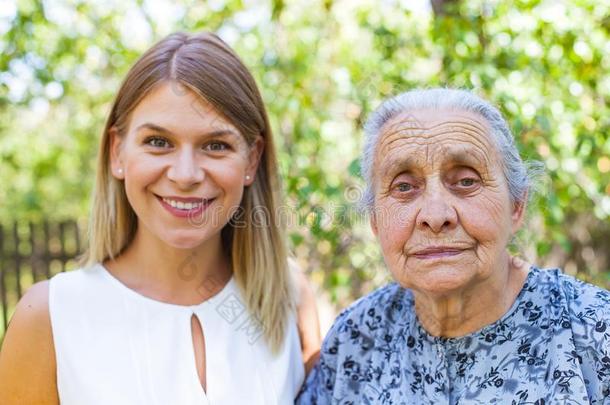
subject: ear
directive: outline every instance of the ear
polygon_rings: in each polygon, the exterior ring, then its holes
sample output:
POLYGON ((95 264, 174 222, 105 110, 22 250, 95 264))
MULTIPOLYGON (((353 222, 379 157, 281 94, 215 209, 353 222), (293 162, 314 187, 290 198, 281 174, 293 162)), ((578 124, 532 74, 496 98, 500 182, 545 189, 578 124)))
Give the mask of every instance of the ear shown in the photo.
POLYGON ((264 141, 261 136, 257 136, 252 144, 248 153, 248 165, 246 169, 245 176, 249 176, 249 180, 245 180, 245 185, 247 186, 251 185, 254 181, 255 177, 264 149, 264 141))
POLYGON ((123 137, 119 133, 118 129, 114 126, 110 128, 108 133, 110 145, 110 163, 112 175, 119 180, 123 180, 125 176, 123 164, 122 159, 122 151, 123 137))
POLYGON ((514 204, 513 211, 511 216, 512 222, 512 230, 513 234, 517 232, 521 227, 523 223, 525 210, 526 209, 528 193, 526 191, 523 197, 522 202, 518 202, 514 204))
POLYGON ((370 213, 370 223, 371 229, 374 235, 377 236, 378 236, 378 229, 377 222, 376 211, 374 210, 373 209, 370 213))

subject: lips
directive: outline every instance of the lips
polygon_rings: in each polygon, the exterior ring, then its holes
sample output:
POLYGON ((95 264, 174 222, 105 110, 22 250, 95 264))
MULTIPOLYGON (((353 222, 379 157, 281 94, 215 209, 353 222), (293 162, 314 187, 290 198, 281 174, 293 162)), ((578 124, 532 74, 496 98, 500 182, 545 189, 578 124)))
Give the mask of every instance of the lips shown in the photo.
POLYGON ((433 259, 449 257, 456 256, 464 252, 466 248, 447 246, 432 246, 434 247, 429 247, 415 251, 411 255, 419 259, 433 259))
POLYGON ((156 195, 157 198, 161 204, 168 212, 177 217, 183 218, 188 217, 193 218, 201 215, 206 208, 216 199, 214 198, 209 199, 194 197, 181 197, 173 196, 163 197, 156 195))
POLYGON ((170 205, 174 208, 189 210, 198 208, 204 203, 205 199, 181 199, 162 197, 162 201, 170 205))

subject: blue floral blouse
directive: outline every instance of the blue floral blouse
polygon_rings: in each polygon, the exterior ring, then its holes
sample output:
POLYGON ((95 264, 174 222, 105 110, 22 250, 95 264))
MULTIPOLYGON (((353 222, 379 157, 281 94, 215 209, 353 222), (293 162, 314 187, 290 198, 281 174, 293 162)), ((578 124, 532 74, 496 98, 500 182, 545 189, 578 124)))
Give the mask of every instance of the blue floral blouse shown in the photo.
POLYGON ((359 300, 339 315, 323 344, 320 360, 309 376, 297 400, 297 404, 522 404, 610 404, 610 292, 582 282, 557 270, 542 270, 532 267, 514 304, 502 318, 477 332, 458 338, 440 338, 429 335, 416 319, 412 292, 392 283, 359 300))

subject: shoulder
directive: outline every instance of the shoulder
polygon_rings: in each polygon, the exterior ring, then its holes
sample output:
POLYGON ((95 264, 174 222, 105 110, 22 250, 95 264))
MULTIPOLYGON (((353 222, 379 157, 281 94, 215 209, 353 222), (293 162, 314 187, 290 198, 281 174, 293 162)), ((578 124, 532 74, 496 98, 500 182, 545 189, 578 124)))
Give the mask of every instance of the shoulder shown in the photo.
POLYGON ((405 290, 396 283, 390 283, 359 299, 342 311, 336 319, 331 332, 336 332, 346 326, 355 324, 363 326, 372 331, 383 327, 387 324, 394 324, 397 320, 402 320, 402 316, 411 304, 410 300, 406 299, 405 290))
POLYGON ((88 281, 103 277, 103 267, 98 263, 93 264, 68 271, 59 273, 55 275, 51 278, 49 287, 52 295, 53 288, 58 285, 64 285, 71 286, 77 284, 84 283, 88 281))
POLYGON ((599 398, 601 402, 610 392, 610 292, 606 290, 557 271, 557 279, 568 306, 567 314, 574 344, 576 350, 575 355, 585 376, 589 393, 591 398, 599 398))
POLYGON ((610 306, 610 291, 604 289, 571 276, 564 273, 559 269, 555 268, 551 269, 540 269, 534 268, 537 273, 535 278, 527 284, 531 284, 530 288, 534 288, 541 294, 545 296, 553 302, 559 303, 566 315, 570 317, 569 322, 583 323, 585 324, 590 323, 595 320, 597 322, 606 322, 610 321, 610 311, 607 310, 610 306))
POLYGON ((80 303, 86 301, 90 302, 102 298, 108 291, 102 287, 108 285, 112 285, 111 275, 107 274, 102 266, 98 264, 92 265, 56 274, 49 280, 48 293, 49 307, 52 321, 55 321, 54 315, 58 310, 63 311, 71 308, 76 310, 80 303))
POLYGON ((610 291, 604 289, 571 276, 564 273, 560 269, 556 269, 541 270, 537 281, 543 286, 542 290, 549 292, 558 293, 565 302, 570 313, 577 319, 583 321, 587 321, 588 317, 583 315, 588 314, 597 313, 610 321, 610 311, 606 310, 610 307, 610 291))
POLYGON ((407 318, 403 315, 410 307, 410 300, 406 299, 405 290, 395 283, 391 283, 359 299, 339 314, 323 342, 320 358, 318 362, 303 387, 297 404, 324 404, 350 400, 362 399, 359 392, 348 382, 354 379, 366 378, 357 374, 364 369, 376 347, 376 342, 379 338, 383 338, 395 328, 399 328, 407 318))
POLYGON ((46 280, 37 283, 31 286, 20 300, 17 306, 14 314, 11 320, 10 325, 34 321, 40 322, 49 320, 49 313, 48 309, 49 299, 49 289, 50 281, 46 280))
POLYGON ((5 371, 6 362, 18 355, 33 355, 31 347, 52 346, 52 340, 51 325, 49 311, 49 280, 34 284, 25 294, 20 300, 8 325, 2 348, 0 355, 1 372, 5 371))
POLYGON ((565 274, 561 274, 558 276, 561 286, 561 290, 566 298, 568 305, 570 315, 573 323, 582 328, 583 336, 593 339, 603 340, 603 344, 606 351, 610 352, 610 292, 594 285, 587 283, 565 274))
POLYGON ((336 357, 340 358, 351 355, 355 352, 362 356, 369 354, 374 350, 376 340, 381 336, 392 334, 395 329, 400 327, 408 317, 404 316, 410 306, 410 300, 406 299, 405 290, 396 283, 392 283, 378 289, 371 293, 359 299, 339 314, 323 342, 322 351, 322 356, 336 357))
POLYGON ((541 271, 540 279, 547 288, 542 290, 549 292, 551 297, 558 295, 558 302, 562 302, 561 311, 557 320, 560 330, 569 330, 576 351, 572 353, 578 360, 582 367, 588 374, 588 379, 592 385, 594 380, 605 381, 606 389, 610 389, 610 292, 606 290, 563 273, 558 269, 541 271))
POLYGON ((607 309, 610 304, 610 291, 601 288, 592 284, 583 281, 562 273, 558 271, 558 276, 562 289, 574 308, 581 309, 585 307, 600 307, 605 306, 607 309))
POLYGON ((9 399, 9 403, 32 403, 51 404, 56 396, 55 369, 55 358, 49 310, 49 281, 43 281, 32 286, 21 299, 9 324, 0 354, 0 389, 9 399))

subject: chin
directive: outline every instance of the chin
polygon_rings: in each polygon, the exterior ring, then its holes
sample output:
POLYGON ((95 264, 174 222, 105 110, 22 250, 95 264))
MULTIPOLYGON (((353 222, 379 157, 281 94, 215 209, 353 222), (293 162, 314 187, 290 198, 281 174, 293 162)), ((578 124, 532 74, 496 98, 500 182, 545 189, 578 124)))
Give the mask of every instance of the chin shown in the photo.
POLYGON ((190 250, 194 249, 200 246, 203 243, 200 241, 185 241, 183 240, 177 241, 171 240, 173 241, 165 241, 167 245, 168 245, 173 248, 177 249, 190 250))
POLYGON ((455 280, 444 280, 437 282, 433 283, 424 285, 419 287, 419 290, 427 294, 432 295, 439 297, 445 296, 453 294, 462 290, 466 287, 466 283, 458 282, 455 280))
POLYGON ((438 295, 440 296, 449 294, 464 288, 472 281, 472 274, 466 269, 458 269, 454 267, 448 267, 443 266, 432 269, 407 269, 401 273, 399 278, 394 274, 397 281, 401 286, 427 294, 438 295))
POLYGON ((178 232, 174 235, 164 235, 164 237, 160 238, 163 242, 172 247, 178 249, 193 249, 197 248, 203 244, 210 239, 207 235, 203 235, 199 232, 198 234, 194 235, 190 235, 186 232, 182 231, 183 232, 178 232))

